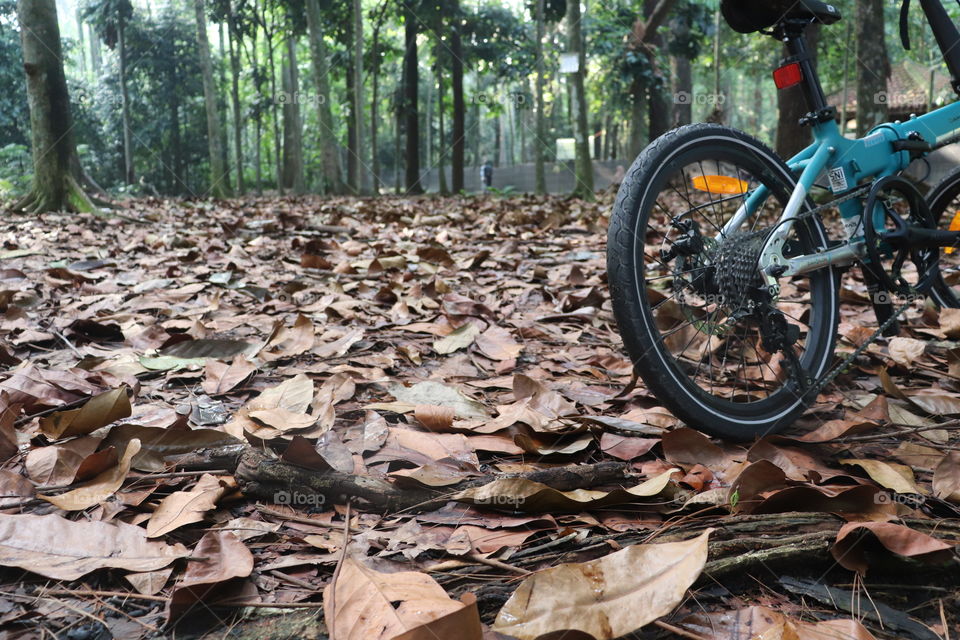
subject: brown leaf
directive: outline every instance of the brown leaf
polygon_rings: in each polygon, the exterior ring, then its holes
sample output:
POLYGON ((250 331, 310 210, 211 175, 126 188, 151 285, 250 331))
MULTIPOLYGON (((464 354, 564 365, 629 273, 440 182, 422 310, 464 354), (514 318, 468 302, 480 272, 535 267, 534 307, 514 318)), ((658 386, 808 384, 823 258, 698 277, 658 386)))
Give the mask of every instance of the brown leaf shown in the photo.
POLYGON ((84 460, 96 451, 103 438, 90 436, 70 440, 59 444, 31 449, 27 454, 25 464, 28 476, 37 484, 48 485, 63 485, 72 483, 76 477, 77 471, 84 460))
POLYGON ((859 466, 876 482, 880 485, 897 493, 907 493, 916 494, 921 492, 917 486, 910 467, 876 460, 862 459, 841 459, 839 463, 859 466))
POLYGON ((438 432, 446 432, 451 430, 455 416, 455 410, 451 407, 424 404, 415 406, 414 413, 417 420, 426 428, 431 431, 438 432))
POLYGON ((950 339, 955 339, 960 338, 960 309, 946 308, 942 308, 939 314, 939 321, 940 327, 946 337, 950 339))
POLYGON ((0 514, 0 565, 21 568, 55 580, 75 580, 92 571, 102 568, 121 568, 130 571, 151 571, 161 569, 176 559, 188 555, 188 550, 181 544, 170 545, 160 542, 148 541, 144 528, 120 522, 113 524, 88 520, 71 521, 53 514, 41 516, 0 514))
POLYGON ((205 365, 204 372, 204 379, 202 385, 204 392, 211 396, 224 395, 246 379, 256 370, 256 366, 241 354, 237 354, 229 364, 216 360, 208 360, 205 365))
POLYGON ((896 516, 897 511, 896 506, 881 489, 875 486, 862 485, 850 488, 846 487, 835 488, 804 486, 790 487, 775 492, 764 499, 747 512, 756 514, 767 513, 782 513, 791 511, 808 512, 825 512, 834 513, 851 521, 871 520, 886 521, 896 516))
POLYGON ((272 360, 293 357, 301 354, 313 348, 315 337, 315 328, 313 322, 306 316, 299 314, 291 328, 283 327, 277 332, 260 353, 258 357, 272 360))
POLYGON ((941 540, 899 524, 888 522, 850 522, 841 527, 831 552, 838 563, 850 570, 864 574, 868 567, 866 551, 867 539, 862 534, 864 530, 870 532, 881 545, 893 553, 907 557, 911 557, 930 562, 943 562, 952 558, 954 543, 941 540))
POLYGON ((246 405, 250 411, 274 409, 279 408, 294 413, 305 414, 314 399, 314 382, 303 373, 298 375, 264 391, 246 405))
POLYGON ((482 486, 467 489, 453 496, 451 500, 482 506, 534 513, 547 513, 555 511, 577 511, 609 505, 643 501, 656 496, 660 500, 671 491, 670 480, 676 469, 672 469, 631 488, 606 491, 579 489, 568 491, 559 491, 541 483, 522 478, 501 478, 482 486))
POLYGON ((20 474, 8 469, 0 469, 0 508, 10 506, 17 506, 23 501, 33 497, 35 493, 34 485, 26 478, 20 474))
POLYGON ((162 569, 162 570, 128 574, 124 577, 134 588, 137 592, 143 595, 155 595, 161 591, 172 574, 173 568, 162 569))
POLYGON ((709 535, 713 529, 708 529, 696 538, 681 542, 633 545, 593 561, 565 564, 545 569, 524 580, 499 612, 492 629, 525 640, 533 640, 546 633, 576 630, 588 633, 598 640, 610 640, 630 633, 670 612, 683 601, 687 590, 699 576, 706 562, 709 535))
POLYGON ((129 442, 121 458, 116 466, 101 473, 92 479, 65 493, 54 496, 39 495, 38 497, 66 511, 77 511, 85 509, 107 499, 120 488, 130 469, 132 460, 141 447, 139 440, 135 439, 129 442))
POLYGON ((164 535, 182 526, 203 520, 207 511, 213 509, 219 499, 228 489, 229 484, 223 480, 209 474, 203 474, 194 487, 188 491, 177 491, 165 497, 157 508, 152 514, 147 524, 147 537, 152 538, 164 535))
POLYGON ((474 341, 480 330, 478 326, 471 322, 467 322, 459 327, 449 334, 434 341, 432 347, 437 354, 444 355, 469 347, 474 341))
POLYGON ((505 361, 515 359, 524 348, 514 340, 512 334, 507 330, 498 326, 492 326, 484 332, 476 336, 475 342, 478 350, 484 355, 494 360, 505 361))
POLYGON ((892 337, 888 345, 888 352, 891 358, 899 365, 905 368, 909 369, 916 360, 923 356, 926 345, 925 341, 910 338, 892 337))
POLYGON ((343 563, 336 584, 325 588, 324 599, 327 629, 340 640, 435 640, 439 637, 461 640, 481 640, 483 635, 475 603, 464 604, 450 599, 442 588, 428 574, 411 571, 378 573, 349 556, 343 563), (455 635, 432 635, 438 629, 451 629, 455 635), (336 591, 335 609, 331 612, 331 599, 334 587, 336 591), (440 624, 440 619, 444 620, 442 627, 424 628, 431 623, 440 624))
POLYGON ((623 436, 607 432, 605 432, 601 435, 600 444, 600 450, 606 454, 614 457, 618 459, 629 461, 646 454, 661 440, 657 438, 642 438, 623 436))
POLYGON ((178 619, 199 601, 209 604, 215 603, 214 590, 219 584, 233 579, 249 576, 253 568, 254 559, 247 546, 229 531, 209 531, 203 536, 190 554, 195 560, 189 563, 183 577, 174 587, 169 605, 169 618, 173 620, 178 619))
POLYGON ((80 408, 66 411, 56 412, 40 419, 40 430, 53 440, 87 434, 120 419, 131 415, 131 408, 126 387, 120 387, 92 398, 80 408))
POLYGON ((936 497, 956 503, 960 503, 960 452, 953 451, 945 455, 934 470, 933 483, 933 489, 936 497))
POLYGON ((121 449, 133 439, 138 439, 141 444, 140 450, 132 460, 131 467, 140 471, 153 472, 162 471, 173 463, 169 458, 193 452, 202 448, 210 448, 241 443, 241 441, 222 431, 211 429, 187 429, 148 427, 132 424, 122 424, 111 429, 104 442, 104 446, 114 445, 121 449))

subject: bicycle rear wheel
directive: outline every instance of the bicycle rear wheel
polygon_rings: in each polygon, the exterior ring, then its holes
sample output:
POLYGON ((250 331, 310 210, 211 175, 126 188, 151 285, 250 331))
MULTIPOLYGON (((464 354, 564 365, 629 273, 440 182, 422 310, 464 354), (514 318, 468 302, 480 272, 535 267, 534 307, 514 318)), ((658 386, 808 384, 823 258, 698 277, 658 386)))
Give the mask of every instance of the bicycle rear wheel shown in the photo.
MULTIPOLYGON (((950 308, 960 307, 960 248, 945 247, 940 249, 939 261, 940 275, 931 288, 930 295, 939 306, 950 308)), ((934 221, 940 229, 949 229, 960 209, 960 168, 947 175, 928 195, 926 199, 934 221)))
MULTIPOLYGON (((755 265, 767 233, 776 226, 796 182, 788 167, 762 143, 738 131, 715 125, 700 124, 681 127, 658 138, 637 157, 618 192, 608 234, 608 277, 617 325, 638 374, 664 405, 687 424, 717 436, 744 440, 786 427, 815 399, 810 384, 822 375, 832 359, 838 314, 838 283, 832 268, 780 280, 780 296, 763 298, 766 286, 755 265), (753 217, 740 229, 723 231, 724 224, 760 188, 767 190, 753 217)), ((820 219, 812 216, 797 223, 789 233, 783 256, 811 253, 828 245, 820 219)))

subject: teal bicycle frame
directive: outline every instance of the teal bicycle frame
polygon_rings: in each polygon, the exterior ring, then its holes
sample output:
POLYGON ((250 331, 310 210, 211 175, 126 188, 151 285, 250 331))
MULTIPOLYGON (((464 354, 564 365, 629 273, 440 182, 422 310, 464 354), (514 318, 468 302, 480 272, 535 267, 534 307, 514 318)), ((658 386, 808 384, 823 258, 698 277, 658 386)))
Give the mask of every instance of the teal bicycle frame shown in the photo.
MULTIPOLYGON (((864 259, 867 249, 863 231, 864 204, 858 197, 843 200, 838 204, 847 241, 831 248, 825 247, 813 254, 785 257, 782 250, 788 236, 796 221, 806 208, 807 196, 818 178, 826 171, 833 194, 839 199, 864 183, 894 175, 906 168, 916 158, 960 136, 960 102, 944 106, 921 116, 912 115, 908 120, 877 125, 863 138, 849 139, 842 135, 834 118, 835 110, 826 104, 821 86, 803 38, 803 30, 809 23, 802 20, 785 20, 777 25, 771 34, 784 43, 791 55, 784 62, 799 68, 794 75, 803 88, 809 112, 801 122, 812 127, 814 142, 786 163, 797 177, 797 183, 776 226, 766 241, 757 264, 772 294, 779 295, 777 278, 801 274, 832 266, 842 267, 864 259)), ((960 95, 960 35, 939 0, 919 0, 949 69, 954 90, 960 95)), ((723 227, 721 233, 725 236, 737 231, 754 216, 769 195, 768 187, 760 186, 748 195, 733 217, 723 227)), ((870 214, 874 229, 884 229, 886 213, 878 202, 870 214)), ((901 10, 901 36, 905 47, 909 49, 906 31, 909 0, 904 0, 901 10)))
MULTIPOLYGON (((778 271, 780 276, 797 275, 828 266, 846 266, 864 257, 865 247, 862 231, 863 204, 857 199, 846 200, 839 205, 849 243, 813 254, 785 258, 781 250, 796 218, 802 213, 807 195, 817 179, 826 169, 829 173, 831 188, 837 197, 857 187, 861 181, 893 175, 906 168, 912 160, 910 151, 893 149, 894 140, 907 140, 918 134, 932 146, 960 135, 960 101, 943 107, 919 117, 913 116, 905 122, 884 123, 874 128, 862 139, 849 139, 842 135, 836 122, 832 120, 813 124, 814 142, 789 160, 786 164, 800 176, 776 228, 768 239, 760 258, 759 265, 763 273, 767 274, 768 284, 775 285, 777 280, 768 273, 772 268, 783 265, 778 271)), ((734 232, 750 219, 769 194, 768 188, 762 186, 753 191, 736 213, 723 227, 724 235, 734 232)), ((885 214, 878 206, 873 213, 875 226, 883 227, 885 214)))

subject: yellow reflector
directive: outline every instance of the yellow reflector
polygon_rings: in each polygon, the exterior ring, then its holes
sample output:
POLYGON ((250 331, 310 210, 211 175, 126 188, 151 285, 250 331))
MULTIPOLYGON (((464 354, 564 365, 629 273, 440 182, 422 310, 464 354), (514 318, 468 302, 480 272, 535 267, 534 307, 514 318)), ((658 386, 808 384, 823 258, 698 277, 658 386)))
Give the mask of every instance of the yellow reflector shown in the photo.
POLYGON ((692 184, 695 189, 715 194, 744 194, 748 189, 748 183, 737 178, 717 175, 705 175, 693 178, 692 184))
MULTIPOLYGON (((951 231, 960 231, 960 208, 954 215, 951 221, 949 229, 951 231)), ((954 247, 946 247, 944 251, 948 254, 952 253, 957 249, 954 247)))

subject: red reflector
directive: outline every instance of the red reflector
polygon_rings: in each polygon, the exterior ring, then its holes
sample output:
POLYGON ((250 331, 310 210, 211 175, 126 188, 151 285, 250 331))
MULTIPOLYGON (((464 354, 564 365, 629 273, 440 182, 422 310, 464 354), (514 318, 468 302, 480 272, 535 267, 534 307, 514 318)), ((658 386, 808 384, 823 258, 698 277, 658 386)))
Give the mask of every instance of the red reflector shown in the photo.
POLYGON ((803 78, 801 68, 799 63, 795 62, 783 66, 773 71, 773 76, 775 84, 778 89, 784 89, 795 85, 801 82, 803 78))

